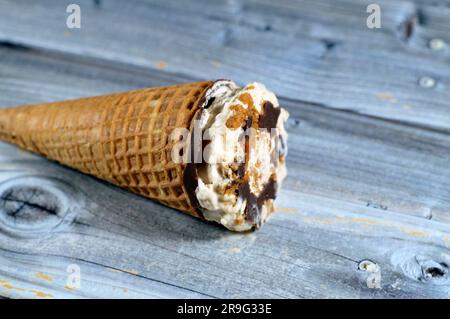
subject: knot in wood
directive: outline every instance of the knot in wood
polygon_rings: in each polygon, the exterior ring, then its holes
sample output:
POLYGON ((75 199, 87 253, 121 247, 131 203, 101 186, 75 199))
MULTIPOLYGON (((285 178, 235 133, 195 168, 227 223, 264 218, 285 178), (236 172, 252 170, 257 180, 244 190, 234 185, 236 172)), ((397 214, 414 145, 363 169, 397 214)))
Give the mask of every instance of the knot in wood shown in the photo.
POLYGON ((401 270, 403 274, 412 279, 425 283, 430 283, 440 285, 448 285, 450 281, 449 274, 449 266, 446 261, 440 259, 439 255, 434 256, 430 255, 415 254, 415 253, 401 250, 393 254, 391 260, 394 266, 401 270))
POLYGON ((62 182, 50 178, 32 177, 20 177, 12 179, 0 184, 0 228, 14 235, 27 235, 38 232, 45 232, 54 228, 61 224, 66 217, 72 202, 69 187, 62 182))

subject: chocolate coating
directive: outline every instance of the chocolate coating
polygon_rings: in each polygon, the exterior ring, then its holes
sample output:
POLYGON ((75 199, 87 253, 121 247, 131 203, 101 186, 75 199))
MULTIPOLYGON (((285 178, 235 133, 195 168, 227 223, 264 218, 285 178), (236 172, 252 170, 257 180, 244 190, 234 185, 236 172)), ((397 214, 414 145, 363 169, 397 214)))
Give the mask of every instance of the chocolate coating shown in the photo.
POLYGON ((273 128, 276 128, 279 116, 281 112, 281 108, 275 108, 271 102, 266 101, 263 106, 264 113, 260 118, 259 123, 259 127, 262 128, 269 130, 273 128))
MULTIPOLYGON (((189 152, 189 161, 186 166, 184 171, 183 178, 183 182, 186 190, 188 194, 191 205, 194 207, 199 217, 204 218, 203 214, 199 208, 200 206, 198 200, 196 196, 196 190, 198 186, 198 177, 196 164, 194 159, 200 154, 198 154, 203 149, 197 145, 197 147, 192 147, 195 143, 195 135, 193 134, 194 128, 191 131, 191 142, 189 152), (194 150, 198 150, 196 154, 194 150)), ((198 119, 201 113, 200 112, 193 118, 198 119)), ((198 121, 195 122, 198 123, 198 121)))
MULTIPOLYGON (((196 142, 194 132, 196 128, 193 124, 190 129, 191 135, 190 146, 188 152, 189 160, 184 170, 183 175, 183 183, 189 198, 191 204, 197 213, 200 218, 204 219, 204 216, 200 209, 199 210, 200 205, 196 196, 196 190, 198 186, 198 179, 197 168, 195 159, 200 157, 203 162, 203 146, 195 145, 198 147, 193 147, 196 142)), ((194 123, 198 125, 198 121, 201 117, 203 109, 207 108, 211 105, 215 98, 216 97, 208 97, 207 93, 213 86, 213 85, 219 81, 215 81, 215 82, 205 89, 203 96, 200 99, 198 103, 200 106, 199 110, 194 114, 193 119, 194 123)))
MULTIPOLYGON (((241 198, 246 201, 245 215, 248 222, 256 225, 256 227, 260 227, 262 223, 262 208, 265 202, 270 199, 275 199, 277 190, 277 183, 271 178, 258 196, 252 193, 249 184, 248 178, 243 177, 241 183, 238 188, 238 193, 241 198)), ((269 130, 276 127, 279 116, 281 112, 280 108, 275 108, 271 102, 265 102, 263 107, 264 109, 264 114, 259 119, 259 127, 269 130)), ((246 135, 245 146, 246 153, 245 162, 239 166, 239 175, 240 177, 243 171, 243 176, 247 170, 249 157, 249 137, 246 135)), ((246 130, 252 127, 253 119, 250 117, 246 122, 245 130, 246 130)))
POLYGON ((261 218, 262 214, 261 210, 265 202, 270 199, 275 199, 276 195, 277 187, 277 183, 271 179, 265 186, 261 193, 257 196, 252 193, 248 182, 240 184, 239 189, 239 196, 247 201, 245 212, 246 218, 250 223, 254 224, 258 227, 260 227, 262 223, 262 219, 261 218))

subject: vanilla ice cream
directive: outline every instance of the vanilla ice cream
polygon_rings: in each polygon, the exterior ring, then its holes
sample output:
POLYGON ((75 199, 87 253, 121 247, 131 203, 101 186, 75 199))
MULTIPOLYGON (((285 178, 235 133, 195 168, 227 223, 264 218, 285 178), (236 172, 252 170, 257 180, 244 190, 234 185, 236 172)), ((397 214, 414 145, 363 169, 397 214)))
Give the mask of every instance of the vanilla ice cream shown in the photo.
POLYGON ((260 227, 267 219, 273 211, 273 202, 282 182, 286 175, 285 163, 287 134, 283 126, 288 117, 287 111, 280 107, 276 96, 263 85, 259 83, 251 83, 244 87, 237 86, 234 82, 224 80, 215 82, 207 96, 207 100, 197 119, 203 133, 203 161, 195 164, 196 181, 195 196, 199 209, 206 220, 217 222, 234 231, 244 231, 260 227))

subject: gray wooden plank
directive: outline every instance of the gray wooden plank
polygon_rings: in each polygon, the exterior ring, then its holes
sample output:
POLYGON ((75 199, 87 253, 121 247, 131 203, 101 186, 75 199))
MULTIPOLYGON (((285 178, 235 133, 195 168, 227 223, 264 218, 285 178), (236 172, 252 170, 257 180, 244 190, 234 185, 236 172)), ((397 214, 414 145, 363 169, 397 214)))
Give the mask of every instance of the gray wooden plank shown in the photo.
MULTIPOLYGON (((290 125, 301 132, 293 131, 294 137, 298 144, 291 148, 293 159, 301 164, 303 168, 300 172, 293 170, 294 180, 302 181, 301 187, 304 192, 341 198, 363 205, 375 204, 402 213, 425 217, 432 215, 435 220, 450 223, 448 190, 449 174, 448 170, 450 149, 450 137, 445 134, 353 114, 349 112, 328 111, 326 107, 283 99, 282 103, 291 111, 290 125), (358 168, 357 175, 353 168, 358 168), (382 158, 376 154, 382 154, 382 158)), ((145 87, 171 84, 188 81, 189 79, 177 76, 171 76, 163 72, 150 72, 117 63, 104 63, 100 60, 84 59, 56 54, 50 57, 37 51, 19 51, 12 49, 0 49, 0 56, 3 66, 0 72, 0 87, 4 93, 0 98, 0 105, 8 106, 30 103, 38 103, 145 87), (41 85, 42 79, 46 79, 45 87, 41 85)))
POLYGON ((156 299, 165 298, 178 298, 182 299, 191 298, 211 298, 210 296, 191 291, 175 285, 171 285, 140 275, 136 271, 129 269, 120 269, 112 268, 80 259, 73 256, 40 254, 3 249, 2 244, 0 258, 1 262, 0 271, 0 294, 8 298, 30 298, 51 299, 56 298, 60 299, 75 298, 79 299, 90 298, 131 298, 135 299, 148 298, 156 299), (80 268, 80 286, 73 286, 70 277, 74 265, 80 268))
POLYGON ((73 198, 64 199, 67 210, 58 212, 62 222, 55 226, 51 223, 47 224, 44 215, 35 220, 24 220, 19 213, 13 225, 2 216, 1 253, 4 260, 0 265, 3 295, 29 297, 29 292, 36 291, 42 292, 36 297, 64 297, 69 296, 98 297, 110 295, 113 287, 125 287, 129 291, 115 296, 123 297, 132 290, 141 297, 148 296, 149 278, 188 290, 200 292, 209 297, 448 297, 449 285, 446 266, 449 261, 448 239, 450 235, 447 225, 387 212, 381 215, 378 210, 321 197, 307 196, 285 188, 278 204, 290 209, 278 214, 260 231, 250 234, 234 234, 220 228, 209 225, 151 202, 44 161, 16 161, 8 170, 2 169, 1 177, 24 187, 43 185, 47 182, 68 183, 77 191, 69 193, 73 198), (369 289, 366 284, 368 273, 357 269, 361 260, 372 260, 382 269, 382 289, 369 289), (82 289, 74 291, 63 288, 68 277, 65 271, 70 264, 77 264, 81 268, 82 289), (110 277, 105 268, 115 269, 134 278, 131 283, 121 276, 110 277), (423 256, 426 262, 415 262, 423 256), (12 170, 22 171, 16 174, 12 170))
POLYGON ((448 0, 413 0, 413 2, 417 3, 417 4, 429 6, 438 7, 450 7, 450 1, 448 0))
MULTIPOLYGON (((291 118, 288 126, 290 151, 288 158, 289 176, 277 202, 278 212, 262 230, 251 234, 233 234, 219 227, 212 226, 92 178, 16 149, 11 145, 0 144, 0 197, 14 186, 25 194, 44 192, 32 206, 26 204, 14 218, 0 211, 0 294, 9 297, 163 297, 170 296, 201 297, 400 297, 449 298, 450 237, 449 159, 450 136, 444 133, 371 117, 330 109, 324 106, 283 99, 282 103, 291 111, 291 118), (381 269, 381 289, 372 289, 367 286, 368 272, 358 268, 362 260, 371 260, 381 269), (82 276, 82 290, 66 290, 67 268, 70 264, 79 265, 82 276), (51 193, 54 198, 52 205, 47 201, 51 193)), ((46 101, 190 80, 179 76, 100 60, 55 54, 50 57, 38 51, 1 48, 0 105, 46 101)))
POLYGON ((117 61, 153 69, 162 68, 172 73, 182 74, 199 79, 210 78, 232 78, 242 82, 256 80, 266 83, 282 96, 389 119, 404 121, 448 131, 450 120, 449 107, 449 49, 434 51, 428 48, 428 41, 436 36, 450 43, 450 23, 447 18, 450 8, 426 6, 408 1, 378 1, 383 11, 383 28, 371 31, 365 25, 367 1, 346 0, 334 1, 273 1, 263 0, 231 1, 185 1, 181 7, 178 1, 102 1, 99 7, 91 1, 79 1, 82 8, 82 29, 69 31, 65 26, 67 1, 45 0, 30 8, 26 1, 9 1, 0 3, 0 41, 117 61), (419 82, 424 76, 435 79, 435 87, 421 88, 419 82), (406 37, 408 27, 412 33, 406 37))

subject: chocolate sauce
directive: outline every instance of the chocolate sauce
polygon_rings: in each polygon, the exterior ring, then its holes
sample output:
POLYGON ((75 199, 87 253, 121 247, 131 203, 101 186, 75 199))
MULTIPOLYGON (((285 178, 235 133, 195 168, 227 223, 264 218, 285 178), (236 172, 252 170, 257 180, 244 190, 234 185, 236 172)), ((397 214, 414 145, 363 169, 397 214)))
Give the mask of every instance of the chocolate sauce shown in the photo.
POLYGON ((208 109, 212 104, 215 100, 215 97, 212 97, 208 99, 203 107, 203 108, 208 109))
POLYGON ((259 123, 259 127, 262 128, 269 130, 276 127, 281 110, 280 108, 275 108, 271 102, 266 101, 263 106, 264 113, 260 118, 259 123))
POLYGON ((274 180, 270 179, 268 183, 265 186, 261 193, 257 196, 252 193, 248 182, 240 184, 238 190, 239 196, 247 201, 245 212, 246 217, 247 221, 260 227, 262 223, 262 207, 267 200, 271 199, 275 199, 276 195, 277 188, 277 184, 274 180))
MULTIPOLYGON (((251 191, 248 179, 242 177, 242 181, 238 188, 238 193, 241 198, 246 201, 245 215, 248 222, 256 225, 256 227, 260 227, 262 223, 262 208, 265 202, 270 199, 276 199, 277 183, 272 179, 265 185, 259 196, 255 196, 251 191)), ((275 108, 271 102, 265 102, 263 106, 264 110, 264 114, 259 119, 259 127, 266 129, 276 128, 279 116, 281 111, 280 108, 275 108)), ((239 176, 244 175, 244 177, 248 167, 249 153, 250 149, 249 142, 249 137, 245 135, 245 162, 239 168, 239 176)), ((246 130, 252 127, 253 119, 250 117, 246 122, 245 130, 246 130)))
POLYGON ((244 161, 243 163, 239 164, 237 172, 237 175, 239 179, 243 179, 245 176, 246 169, 246 165, 244 161))
MULTIPOLYGON (((196 141, 194 132, 196 128, 193 126, 190 128, 191 136, 190 146, 188 151, 189 156, 189 160, 184 170, 183 177, 183 183, 189 198, 190 203, 197 213, 200 218, 204 219, 204 216, 200 209, 200 205, 196 196, 196 190, 198 186, 198 180, 197 167, 195 159, 200 155, 203 163, 203 145, 200 147, 193 147, 196 141)), ((216 97, 207 97, 206 93, 212 88, 217 81, 215 81, 206 88, 203 95, 197 104, 201 106, 200 107, 193 116, 194 123, 199 123, 199 118, 200 120, 202 114, 203 108, 207 108, 211 105, 215 98, 216 97)))
MULTIPOLYGON (((200 205, 196 196, 196 190, 198 186, 198 179, 197 168, 195 160, 199 156, 198 152, 202 152, 202 148, 198 147, 192 147, 195 143, 194 127, 191 130, 191 140, 189 152, 189 161, 186 166, 184 171, 183 178, 183 183, 188 194, 191 205, 193 206, 199 216, 204 219, 203 213, 199 210, 200 205)), ((195 121, 199 119, 201 115, 201 109, 194 117, 195 121)), ((198 123, 198 121, 195 122, 198 123)))

